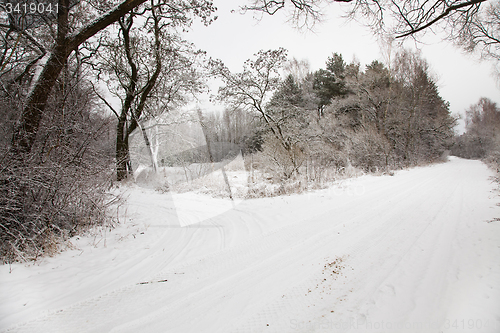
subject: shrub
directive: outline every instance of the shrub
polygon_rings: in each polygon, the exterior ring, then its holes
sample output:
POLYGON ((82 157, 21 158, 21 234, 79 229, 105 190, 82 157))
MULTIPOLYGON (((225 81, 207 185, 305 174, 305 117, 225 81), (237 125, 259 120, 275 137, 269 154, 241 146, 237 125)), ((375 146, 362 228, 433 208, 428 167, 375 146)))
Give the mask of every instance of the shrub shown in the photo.
POLYGON ((32 260, 42 255, 55 253, 58 242, 74 235, 83 229, 95 225, 104 223, 107 219, 106 210, 108 200, 106 191, 109 186, 106 175, 98 176, 101 171, 97 166, 79 165, 73 165, 67 161, 38 163, 35 159, 28 159, 23 161, 9 160, 5 158, 9 154, 4 152, 4 157, 0 165, 2 171, 0 175, 0 237, 1 241, 0 256, 4 264, 20 260, 32 260))
MULTIPOLYGON (((35 142, 29 153, 16 153, 9 148, 10 142, 4 139, 0 145, 0 259, 5 263, 21 260, 32 260, 42 255, 53 253, 58 248, 57 243, 89 227, 104 223, 109 220, 107 216, 107 207, 112 199, 107 192, 111 184, 112 164, 112 144, 111 125, 109 119, 101 116, 96 112, 89 89, 82 84, 71 87, 60 82, 56 87, 39 128, 35 142)), ((20 113, 20 109, 1 104, 0 111, 4 115, 20 113)), ((11 129, 13 116, 3 118, 3 126, 11 129)))

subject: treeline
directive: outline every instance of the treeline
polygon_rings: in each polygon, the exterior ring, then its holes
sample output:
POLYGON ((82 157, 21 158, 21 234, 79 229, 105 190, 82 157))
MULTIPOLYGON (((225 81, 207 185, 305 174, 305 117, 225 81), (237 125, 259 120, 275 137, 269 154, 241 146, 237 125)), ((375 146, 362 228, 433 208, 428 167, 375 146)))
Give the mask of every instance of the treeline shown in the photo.
POLYGON ((486 98, 481 98, 478 103, 471 106, 465 113, 465 121, 466 129, 464 133, 456 137, 455 142, 452 148, 452 153, 457 156, 470 159, 483 159, 494 164, 498 173, 500 164, 500 108, 493 102, 486 98))
POLYGON ((311 72, 306 62, 288 59, 284 49, 261 51, 245 63, 243 72, 231 73, 221 61, 202 62, 203 55, 173 33, 159 30, 161 19, 154 6, 145 8, 153 18, 133 29, 135 14, 124 15, 116 36, 104 35, 94 50, 101 50, 100 54, 73 53, 55 83, 29 151, 19 153, 13 150, 19 127, 17 120, 36 78, 36 55, 27 40, 16 46, 16 52, 0 76, 4 88, 1 92, 2 131, 0 190, 1 256, 6 263, 21 258, 29 259, 56 250, 56 240, 79 233, 90 226, 108 221, 106 210, 111 198, 106 196, 114 180, 125 180, 133 174, 129 139, 135 132, 144 146, 153 168, 184 164, 199 160, 196 145, 175 129, 180 124, 202 125, 203 138, 214 152, 209 160, 217 161, 225 156, 235 156, 234 146, 240 146, 248 167, 257 168, 276 182, 288 183, 299 179, 305 183, 323 182, 332 176, 353 168, 368 172, 382 172, 437 160, 451 147, 455 120, 450 114, 448 104, 441 97, 428 65, 417 52, 400 51, 387 66, 377 60, 363 67, 357 62, 346 63, 341 54, 334 53, 327 61, 324 69, 311 72), (220 114, 181 111, 191 98, 205 89, 203 76, 216 76, 224 82, 217 99, 225 104, 226 110, 220 114), (108 92, 120 98, 122 108, 113 107, 96 81, 106 77, 108 92), (170 159, 165 151, 170 143, 163 140, 173 140, 193 149, 174 150, 170 159), (147 29, 156 29, 157 36, 145 44, 147 29), (166 134, 158 135, 158 125, 166 134))
POLYGON ((247 61, 242 73, 232 73, 219 62, 212 63, 214 73, 223 79, 226 84, 219 90, 219 98, 228 104, 228 108, 222 116, 213 116, 214 140, 221 138, 235 140, 240 143, 250 152, 259 151, 265 161, 265 169, 278 180, 287 180, 307 172, 308 179, 319 178, 328 170, 344 170, 350 166, 367 172, 376 171, 385 171, 439 160, 450 148, 453 142, 455 119, 450 115, 449 104, 440 97, 438 89, 427 62, 417 53, 405 49, 394 55, 392 62, 387 66, 376 60, 363 67, 357 62, 346 63, 341 54, 334 53, 326 62, 325 68, 310 72, 307 63, 294 60, 287 63, 285 49, 257 53, 255 58, 247 61), (229 125, 238 122, 237 114, 243 110, 254 115, 253 132, 246 131, 242 136, 229 125), (279 70, 285 71, 285 79, 280 78, 279 70))

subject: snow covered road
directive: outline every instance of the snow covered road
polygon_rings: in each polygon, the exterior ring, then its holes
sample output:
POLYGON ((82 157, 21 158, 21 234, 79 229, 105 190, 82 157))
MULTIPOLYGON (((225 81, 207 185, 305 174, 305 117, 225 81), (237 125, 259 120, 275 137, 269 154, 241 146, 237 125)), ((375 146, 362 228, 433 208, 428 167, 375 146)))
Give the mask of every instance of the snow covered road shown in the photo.
POLYGON ((394 176, 367 176, 343 182, 327 190, 285 197, 245 200, 234 206, 228 201, 190 194, 172 196, 137 188, 131 190, 125 221, 100 240, 85 237, 74 241, 75 249, 31 266, 17 265, 0 267, 0 328, 10 332, 436 332, 500 332, 500 222, 487 223, 500 215, 499 199, 489 178, 492 174, 482 162, 452 158, 446 163, 399 172, 394 176))

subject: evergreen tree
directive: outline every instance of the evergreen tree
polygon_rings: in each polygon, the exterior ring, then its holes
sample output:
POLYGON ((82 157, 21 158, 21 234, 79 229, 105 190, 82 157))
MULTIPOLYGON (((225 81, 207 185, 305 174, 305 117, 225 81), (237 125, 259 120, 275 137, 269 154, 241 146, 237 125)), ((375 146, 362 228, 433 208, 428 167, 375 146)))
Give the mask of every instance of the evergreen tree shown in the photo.
POLYGON ((330 104, 332 99, 336 97, 342 97, 347 95, 348 91, 346 88, 345 78, 346 66, 341 54, 334 53, 332 57, 329 57, 326 63, 326 69, 320 69, 314 73, 314 81, 313 88, 319 100, 318 103, 318 114, 320 118, 324 112, 324 107, 330 104))

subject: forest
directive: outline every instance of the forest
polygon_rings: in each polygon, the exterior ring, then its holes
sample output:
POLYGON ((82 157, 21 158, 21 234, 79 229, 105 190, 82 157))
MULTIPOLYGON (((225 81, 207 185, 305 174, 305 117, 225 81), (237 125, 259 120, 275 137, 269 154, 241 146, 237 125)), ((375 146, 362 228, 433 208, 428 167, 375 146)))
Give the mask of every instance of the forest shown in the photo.
MULTIPOLYGON (((375 59, 369 64, 345 61, 340 50, 332 50, 322 69, 311 70, 307 61, 290 57, 285 49, 259 50, 244 63, 241 72, 231 72, 221 60, 214 59, 184 38, 183 32, 197 19, 209 26, 216 18, 216 9, 210 0, 178 0, 80 1, 58 0, 58 10, 25 12, 4 6, 1 25, 0 82, 1 133, 0 138, 0 256, 4 263, 19 260, 31 260, 53 251, 59 241, 81 233, 94 225, 108 225, 113 218, 110 209, 119 199, 111 189, 136 181, 138 169, 145 167, 155 180, 159 191, 175 190, 175 186, 155 175, 170 168, 184 168, 186 183, 195 177, 187 175, 188 165, 216 165, 223 170, 226 162, 241 154, 246 171, 252 170, 252 184, 275 183, 275 192, 265 194, 257 184, 249 194, 253 197, 294 193, 324 186, 337 178, 367 173, 390 174, 394 170, 444 161, 449 153, 465 158, 484 159, 491 163, 500 163, 500 108, 485 97, 466 111, 466 132, 458 137, 453 130, 458 120, 451 115, 449 103, 440 96, 436 78, 430 66, 419 52, 408 49, 398 49, 387 63, 375 59), (212 94, 212 102, 224 106, 222 111, 205 110, 194 102, 201 94, 212 94), (213 81, 221 83, 216 91, 208 92, 213 81)), ((303 12, 314 18, 315 11, 297 7, 293 15, 300 22, 303 12)), ((258 10, 268 13, 278 9, 256 3, 245 10, 258 10)))

